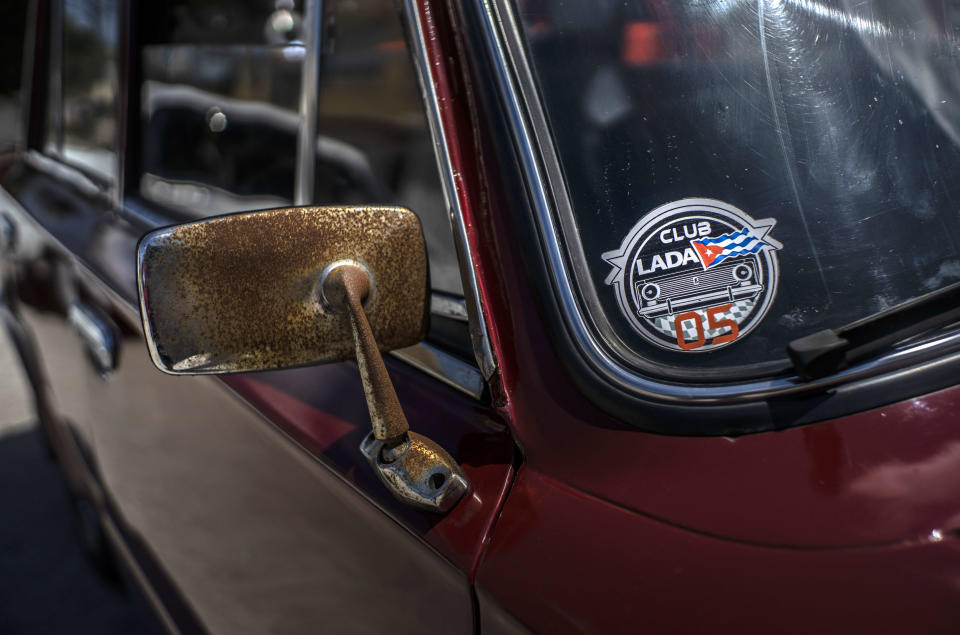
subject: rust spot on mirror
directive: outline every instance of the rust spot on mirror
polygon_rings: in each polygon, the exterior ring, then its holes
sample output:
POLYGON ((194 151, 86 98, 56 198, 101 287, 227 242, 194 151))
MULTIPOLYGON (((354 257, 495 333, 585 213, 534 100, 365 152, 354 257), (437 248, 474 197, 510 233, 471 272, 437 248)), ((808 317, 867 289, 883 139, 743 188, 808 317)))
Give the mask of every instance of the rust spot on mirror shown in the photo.
POLYGON ((278 209, 221 216, 147 233, 138 247, 138 278, 144 327, 151 356, 158 368, 173 374, 225 373, 272 369, 355 358, 354 342, 348 314, 324 309, 320 286, 324 271, 340 262, 358 265, 369 274, 371 285, 363 305, 379 350, 386 351, 415 344, 425 336, 427 308, 427 258, 419 219, 409 210, 396 207, 314 207, 278 209))

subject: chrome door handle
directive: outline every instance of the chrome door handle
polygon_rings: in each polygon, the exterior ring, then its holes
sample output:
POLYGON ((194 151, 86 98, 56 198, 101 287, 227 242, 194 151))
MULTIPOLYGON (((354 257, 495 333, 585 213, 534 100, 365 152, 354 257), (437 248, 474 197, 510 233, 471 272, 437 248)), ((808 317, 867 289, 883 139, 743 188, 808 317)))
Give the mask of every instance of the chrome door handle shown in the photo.
POLYGON ((106 318, 102 317, 99 312, 82 302, 74 301, 68 311, 68 320, 73 327, 88 351, 90 359, 94 367, 101 376, 107 376, 116 368, 118 356, 117 341, 115 330, 106 318))

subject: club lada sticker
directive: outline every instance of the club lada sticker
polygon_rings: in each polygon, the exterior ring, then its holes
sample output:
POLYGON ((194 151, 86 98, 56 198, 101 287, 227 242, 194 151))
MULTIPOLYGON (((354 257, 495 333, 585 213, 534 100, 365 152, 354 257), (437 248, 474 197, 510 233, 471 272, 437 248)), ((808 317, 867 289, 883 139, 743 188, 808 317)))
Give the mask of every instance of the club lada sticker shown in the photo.
POLYGON ((692 198, 666 204, 645 215, 632 229, 618 249, 601 255, 613 267, 604 282, 613 287, 620 308, 633 328, 652 344, 667 350, 686 352, 709 352, 729 345, 748 335, 766 315, 776 294, 779 275, 777 252, 783 246, 769 235, 776 223, 775 219, 755 220, 737 208, 716 200, 692 198))

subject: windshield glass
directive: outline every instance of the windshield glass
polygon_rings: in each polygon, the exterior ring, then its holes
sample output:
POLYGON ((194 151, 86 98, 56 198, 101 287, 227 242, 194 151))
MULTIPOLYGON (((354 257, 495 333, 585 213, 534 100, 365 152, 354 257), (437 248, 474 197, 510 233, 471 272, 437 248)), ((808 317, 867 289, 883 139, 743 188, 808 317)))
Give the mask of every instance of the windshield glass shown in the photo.
POLYGON ((516 11, 566 184, 577 236, 563 236, 573 259, 583 259, 588 277, 574 282, 605 339, 629 361, 657 363, 661 369, 712 371, 714 377, 760 374, 782 368, 787 341, 854 320, 960 280, 960 3, 929 0, 650 0, 609 1, 517 0, 516 11))

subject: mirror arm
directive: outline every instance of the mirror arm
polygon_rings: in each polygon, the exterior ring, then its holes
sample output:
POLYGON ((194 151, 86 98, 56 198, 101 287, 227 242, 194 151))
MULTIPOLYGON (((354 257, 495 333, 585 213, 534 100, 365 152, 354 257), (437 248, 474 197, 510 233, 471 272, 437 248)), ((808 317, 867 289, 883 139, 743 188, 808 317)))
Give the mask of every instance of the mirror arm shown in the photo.
POLYGON ((356 350, 356 359, 360 372, 375 438, 390 447, 406 440, 409 426, 387 371, 371 328, 363 309, 363 303, 370 291, 370 280, 366 272, 355 266, 341 266, 331 273, 329 282, 343 289, 343 301, 350 319, 356 350))
POLYGON ((469 491, 469 482, 458 463, 440 446, 427 437, 411 432, 363 308, 363 303, 371 289, 371 278, 360 266, 345 264, 332 270, 321 284, 323 298, 329 310, 348 312, 356 349, 356 359, 360 372, 373 430, 361 443, 361 449, 382 482, 398 500, 413 507, 431 512, 446 513, 469 491))

